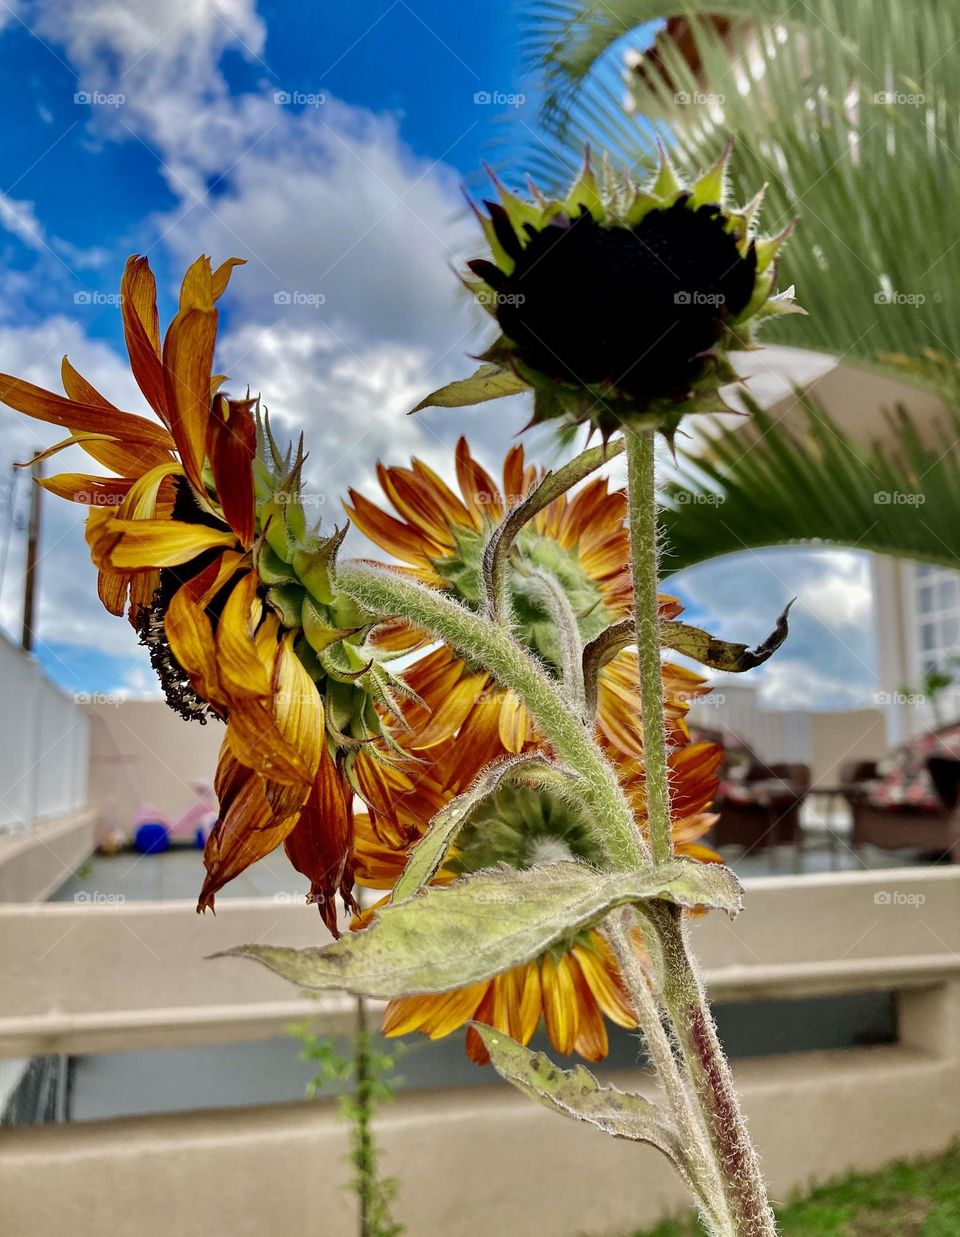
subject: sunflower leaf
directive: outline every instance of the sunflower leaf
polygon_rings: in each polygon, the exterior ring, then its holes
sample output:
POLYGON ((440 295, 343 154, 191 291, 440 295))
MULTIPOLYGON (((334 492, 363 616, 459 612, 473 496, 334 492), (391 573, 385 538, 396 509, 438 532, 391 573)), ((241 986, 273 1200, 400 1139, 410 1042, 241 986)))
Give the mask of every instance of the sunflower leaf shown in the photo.
POLYGON ((595 924, 616 907, 661 897, 685 907, 716 906, 734 916, 741 907, 741 890, 735 875, 724 867, 680 859, 638 872, 600 872, 581 863, 565 861, 518 871, 504 867, 478 872, 449 886, 425 889, 420 895, 382 908, 371 926, 324 947, 302 949, 257 945, 238 946, 219 956, 251 957, 298 985, 319 990, 342 989, 358 995, 388 999, 409 995, 443 992, 489 978, 540 955, 554 943, 595 924))
POLYGON ((510 370, 494 363, 484 363, 468 378, 455 381, 431 393, 410 411, 414 413, 431 406, 444 407, 464 407, 524 392, 528 389, 527 384, 510 370))
POLYGON ((728 642, 717 639, 704 630, 682 622, 670 621, 661 625, 663 646, 685 655, 713 669, 730 673, 738 673, 753 669, 769 659, 782 645, 788 634, 788 613, 794 601, 790 601, 782 612, 772 633, 760 644, 751 650, 746 644, 728 642))
POLYGON ((498 1074, 526 1095, 559 1113, 592 1124, 607 1134, 623 1139, 648 1143, 657 1147, 676 1163, 682 1162, 683 1154, 679 1133, 670 1115, 645 1097, 625 1092, 614 1086, 602 1083, 582 1065, 570 1070, 559 1067, 544 1053, 532 1051, 491 1026, 474 1022, 472 1026, 481 1039, 498 1074))
POLYGON ((426 833, 412 849, 407 863, 393 890, 391 902, 398 903, 415 894, 432 879, 441 866, 454 839, 475 808, 498 789, 506 781, 518 779, 528 780, 536 784, 558 779, 571 779, 572 775, 536 751, 520 756, 511 756, 487 766, 467 791, 453 799, 433 817, 426 833))

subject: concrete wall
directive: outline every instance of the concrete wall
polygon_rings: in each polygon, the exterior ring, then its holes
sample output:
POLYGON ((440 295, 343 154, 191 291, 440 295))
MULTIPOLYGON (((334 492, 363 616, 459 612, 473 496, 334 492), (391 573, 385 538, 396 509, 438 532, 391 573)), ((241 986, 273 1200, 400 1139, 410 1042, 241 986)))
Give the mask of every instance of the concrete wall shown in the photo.
POLYGON ((90 725, 90 755, 89 800, 103 827, 116 825, 128 834, 139 809, 149 805, 168 817, 176 817, 195 800, 195 782, 212 784, 219 748, 225 729, 215 720, 203 725, 181 719, 161 700, 100 699, 83 706, 90 725))
MULTIPOLYGON (((712 914, 693 927, 711 996, 724 1001, 869 989, 898 992, 898 1044, 740 1061, 736 1074, 775 1199, 850 1169, 870 1170, 897 1157, 936 1153, 960 1133, 960 871, 907 869, 748 882, 746 912, 734 923, 712 914)), ((344 1237, 356 1232, 355 1211, 341 1190, 347 1176, 345 1134, 330 1105, 301 1103, 0 1131, 0 1182, 4 1237, 43 1237, 62 1230, 84 1237, 112 1232, 149 1237, 313 1233, 344 1237)), ((255 1006, 264 1036, 290 1020, 291 991, 269 974, 236 959, 202 962, 202 955, 233 939, 297 943, 317 936, 316 920, 301 906, 237 900, 215 921, 198 921, 188 905, 0 908, 0 955, 10 960, 7 982, 0 989, 5 1051, 16 1056, 31 1028, 50 1049, 104 1051, 141 1045, 144 1028, 162 1029, 163 1002, 179 1002, 166 1026, 170 1043, 190 1042, 185 1013, 222 1020, 204 1034, 223 1036, 230 1015, 249 1026, 255 1006), (98 1032, 91 1019, 110 1013, 114 1026, 98 1032)), ((464 1237, 502 1229, 513 1237, 621 1237, 685 1205, 683 1191, 653 1151, 613 1141, 540 1108, 505 1088, 475 1088, 403 1093, 378 1122, 387 1171, 400 1177, 398 1215, 412 1235, 464 1237)), ((613 1079, 623 1087, 649 1091, 650 1079, 633 1070, 613 1079)), ((331 1027, 341 1026, 343 1005, 330 1006, 331 1027)))

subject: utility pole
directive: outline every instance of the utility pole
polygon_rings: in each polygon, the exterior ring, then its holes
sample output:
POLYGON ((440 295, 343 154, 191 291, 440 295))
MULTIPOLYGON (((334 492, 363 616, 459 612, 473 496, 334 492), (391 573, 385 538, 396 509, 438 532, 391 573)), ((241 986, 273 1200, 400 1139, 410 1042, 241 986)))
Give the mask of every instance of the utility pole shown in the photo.
POLYGON ((36 597, 39 541, 41 522, 41 499, 43 491, 38 482, 42 475, 42 461, 35 459, 31 468, 32 479, 25 568, 21 644, 25 651, 30 652, 34 647, 36 631, 36 597))

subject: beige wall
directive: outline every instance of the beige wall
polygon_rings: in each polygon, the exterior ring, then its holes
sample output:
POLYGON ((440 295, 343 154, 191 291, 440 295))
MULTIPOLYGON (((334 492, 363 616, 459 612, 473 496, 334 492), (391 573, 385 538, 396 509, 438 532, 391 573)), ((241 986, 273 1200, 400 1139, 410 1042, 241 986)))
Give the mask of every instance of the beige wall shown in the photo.
MULTIPOLYGON (((94 848, 95 814, 90 810, 55 820, 38 822, 32 831, 6 835, 0 834, 0 903, 44 902, 89 857, 94 848)), ((15 947, 16 942, 10 941, 10 948, 15 947)))
POLYGON ((212 783, 219 747, 224 731, 221 724, 212 720, 205 725, 181 719, 161 700, 137 701, 119 700, 100 700, 84 707, 90 722, 90 769, 88 797, 103 827, 115 823, 128 833, 140 805, 150 805, 169 817, 177 815, 194 801, 193 781, 212 783))
POLYGON ((883 712, 877 709, 866 709, 832 712, 811 713, 811 767, 814 783, 824 787, 838 782, 840 767, 847 762, 858 760, 879 760, 888 752, 888 744, 886 720, 883 712))
MULTIPOLYGON (((709 992, 725 1001, 868 989, 898 992, 899 1044, 738 1061, 735 1072, 775 1199, 851 1169, 870 1170, 893 1159, 941 1151, 960 1131, 960 871, 913 869, 748 881, 745 912, 734 922, 713 913, 693 926, 709 992)), ((265 1233, 353 1237, 356 1215, 342 1189, 347 1174, 345 1133, 331 1105, 303 1103, 0 1130, 0 1191, 3 1237, 43 1237, 66 1230, 79 1237, 137 1233, 137 1237, 261 1237, 265 1233)), ((0 987, 0 1045, 13 1056, 31 1051, 113 1051, 156 1043, 226 1042, 232 1034, 274 1036, 295 1017, 300 1000, 282 981, 247 962, 203 956, 242 939, 298 944, 318 939, 316 912, 288 902, 226 900, 218 918, 199 919, 187 903, 0 908, 0 956, 5 958, 6 983, 0 987)), ((402 1093, 378 1122, 387 1171, 400 1177, 398 1215, 413 1236, 459 1237, 504 1230, 512 1237, 624 1237, 685 1205, 682 1189, 653 1151, 610 1139, 546 1111, 503 1086, 402 1093)), ((312 1007, 332 1030, 343 1026, 344 1003, 333 997, 328 1009, 312 1007)), ((650 1077, 632 1071, 614 1077, 621 1087, 649 1091, 650 1077)))

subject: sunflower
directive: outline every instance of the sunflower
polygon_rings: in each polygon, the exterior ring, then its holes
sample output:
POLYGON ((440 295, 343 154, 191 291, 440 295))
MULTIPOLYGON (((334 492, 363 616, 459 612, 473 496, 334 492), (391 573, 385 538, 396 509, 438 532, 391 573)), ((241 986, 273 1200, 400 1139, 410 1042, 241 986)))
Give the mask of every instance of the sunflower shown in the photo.
MULTIPOLYGON (((613 953, 600 933, 588 929, 537 958, 488 980, 440 995, 410 996, 388 1004, 382 1032, 391 1037, 418 1031, 439 1039, 473 1020, 492 1025, 526 1045, 542 1021, 556 1050, 597 1062, 608 1054, 608 1038, 604 1017, 627 1029, 636 1025, 613 953)), ((436 811, 470 786, 483 766, 505 752, 483 710, 493 711, 489 700, 468 718, 458 734, 431 747, 428 758, 390 800, 356 817, 355 876, 359 885, 377 889, 391 889, 436 811)), ((601 857, 588 823, 575 807, 540 784, 505 785, 474 809, 433 882, 443 885, 470 873, 504 863, 521 870, 539 863, 571 858, 597 864, 601 857)), ((717 818, 706 810, 715 791, 722 750, 716 744, 682 744, 670 756, 675 852, 705 862, 720 862, 720 856, 700 840, 717 818)), ((642 829, 644 821, 642 766, 626 758, 619 772, 642 829)), ((471 1027, 466 1036, 467 1055, 479 1065, 489 1060, 480 1038, 471 1027)), ((373 906, 354 921, 354 927, 363 927, 377 911, 373 906)))
POLYGON ((594 174, 588 150, 580 176, 563 199, 547 200, 533 187, 533 201, 520 199, 495 181, 500 201, 486 201, 487 215, 475 208, 492 256, 467 263, 471 274, 463 281, 499 325, 501 334, 482 358, 487 365, 473 377, 428 397, 417 407, 463 405, 532 388, 535 395, 533 423, 559 419, 565 425, 589 423, 607 437, 625 424, 660 429, 671 438, 683 413, 725 408, 718 388, 738 378, 728 359, 729 351, 752 347, 753 326, 768 316, 795 310, 791 291, 776 296, 776 259, 790 229, 771 239, 758 239, 753 228, 762 193, 740 210, 725 205, 725 173, 730 146, 717 163, 691 186, 682 185, 662 148, 659 172, 650 186, 639 186, 625 173, 617 175, 605 161, 601 177, 594 174))
MULTIPOLYGON (((449 592, 476 609, 481 595, 481 568, 484 546, 494 525, 535 486, 543 473, 525 463, 523 446, 513 446, 504 459, 501 488, 481 466, 461 437, 455 451, 457 494, 421 460, 413 459, 410 468, 378 466, 380 486, 396 514, 390 513, 351 488, 346 510, 357 527, 421 581, 449 592)), ((632 610, 626 496, 598 477, 544 509, 519 533, 512 556, 509 581, 515 633, 554 674, 560 672, 561 652, 556 629, 537 592, 538 577, 547 572, 560 583, 577 619, 579 637, 585 644, 632 610)), ((431 649, 405 670, 404 678, 417 697, 404 706, 404 719, 412 731, 403 744, 418 753, 455 733, 478 709, 496 731, 505 751, 515 753, 536 737, 532 720, 514 694, 499 688, 490 676, 444 646, 431 649), (480 709, 490 699, 497 707, 480 709)), ((604 742, 623 757, 643 756, 636 653, 624 649, 601 669, 598 681, 597 725, 604 742)), ((664 668, 665 701, 670 737, 676 743, 689 737, 684 718, 690 703, 703 689, 702 680, 692 671, 667 662, 664 668)), ((381 626, 374 638, 390 651, 410 653, 433 643, 425 633, 400 622, 381 626)), ((674 597, 661 597, 661 617, 673 619, 682 609, 674 597)))
POLYGON ((366 644, 372 619, 335 591, 335 557, 344 533, 324 537, 307 526, 300 488, 303 450, 280 452, 256 400, 231 398, 220 390, 226 379, 213 373, 218 301, 239 258, 212 269, 207 257, 197 259, 183 278, 178 310, 161 341, 154 278, 145 257, 130 258, 120 286, 124 333, 133 376, 158 421, 119 410, 63 360, 64 397, 8 375, 0 375, 0 400, 27 416, 67 428, 70 436, 43 454, 46 458, 76 444, 113 476, 66 472, 41 483, 53 493, 89 506, 86 534, 103 603, 113 615, 125 613, 142 637, 171 706, 187 718, 227 722, 215 780, 221 810, 203 856, 207 872, 197 909, 212 907, 217 889, 283 842, 293 865, 311 880, 310 895, 336 933, 335 893, 352 898, 353 787, 376 779, 366 769, 373 739, 388 740, 382 718, 398 711, 394 696, 403 686, 387 671, 382 653, 366 644))

